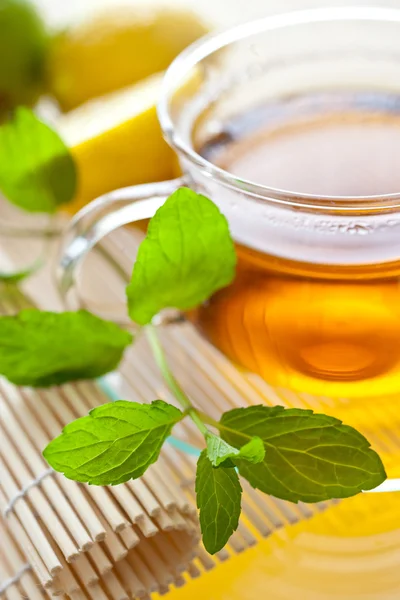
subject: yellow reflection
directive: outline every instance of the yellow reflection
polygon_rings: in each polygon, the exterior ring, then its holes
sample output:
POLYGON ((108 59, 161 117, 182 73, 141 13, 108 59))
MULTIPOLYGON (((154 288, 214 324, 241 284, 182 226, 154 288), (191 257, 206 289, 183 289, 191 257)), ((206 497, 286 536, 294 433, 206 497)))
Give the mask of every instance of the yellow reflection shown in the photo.
POLYGON ((384 493, 380 494, 364 494, 334 505, 311 519, 277 532, 240 556, 236 556, 187 586, 170 594, 170 600, 260 600, 266 598, 270 600, 338 600, 394 600, 400 598, 400 493, 384 493))

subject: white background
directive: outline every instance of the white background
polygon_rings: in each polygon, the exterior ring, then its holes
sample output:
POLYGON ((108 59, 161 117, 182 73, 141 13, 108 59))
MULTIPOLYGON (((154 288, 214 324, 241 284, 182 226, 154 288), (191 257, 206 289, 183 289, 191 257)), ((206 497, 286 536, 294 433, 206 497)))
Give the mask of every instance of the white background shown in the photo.
POLYGON ((400 7, 400 0, 352 0, 348 1, 340 0, 33 0, 43 11, 50 23, 58 27, 80 18, 104 6, 129 4, 134 6, 160 4, 187 6, 195 10, 210 20, 217 26, 226 26, 239 22, 243 22, 262 15, 313 6, 324 6, 358 5, 393 6, 400 7))

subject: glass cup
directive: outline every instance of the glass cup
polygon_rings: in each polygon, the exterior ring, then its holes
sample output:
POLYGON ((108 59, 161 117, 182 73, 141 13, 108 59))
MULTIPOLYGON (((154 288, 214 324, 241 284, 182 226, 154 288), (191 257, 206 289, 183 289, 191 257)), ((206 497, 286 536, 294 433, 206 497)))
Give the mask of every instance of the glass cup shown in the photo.
MULTIPOLYGON (((64 237, 58 271, 60 290, 71 308, 83 306, 79 272, 85 258, 108 234, 125 225, 150 218, 172 192, 184 184, 210 197, 227 217, 238 252, 238 269, 236 282, 187 315, 199 330, 217 347, 244 370, 260 374, 273 388, 331 399, 330 412, 357 425, 348 411, 376 407, 377 399, 396 423, 395 399, 400 391, 400 178, 394 161, 400 144, 400 10, 385 8, 340 7, 307 10, 264 18, 200 40, 177 58, 166 74, 158 111, 165 137, 179 156, 183 176, 177 180, 120 189, 95 200, 74 217, 64 237)), ((126 324, 123 302, 117 314, 103 309, 100 314, 126 324)))

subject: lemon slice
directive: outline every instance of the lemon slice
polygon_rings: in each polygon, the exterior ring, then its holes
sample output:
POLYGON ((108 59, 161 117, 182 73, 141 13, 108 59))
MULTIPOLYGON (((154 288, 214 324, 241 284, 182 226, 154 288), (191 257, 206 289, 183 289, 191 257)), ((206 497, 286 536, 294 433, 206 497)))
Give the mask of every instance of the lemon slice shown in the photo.
POLYGON ((88 102, 60 118, 57 124, 58 131, 71 150, 78 167, 78 191, 73 203, 69 205, 68 212, 74 213, 90 201, 109 191, 130 185, 175 178, 177 174, 177 160, 174 153, 163 139, 156 112, 156 105, 159 98, 163 73, 159 73, 129 88, 88 102))
POLYGON ((48 91, 56 97, 62 109, 68 111, 92 98, 107 94, 135 83, 155 73, 166 69, 175 57, 187 46, 209 30, 193 12, 179 8, 132 6, 111 9, 73 27, 55 38, 50 51, 48 63, 48 91))

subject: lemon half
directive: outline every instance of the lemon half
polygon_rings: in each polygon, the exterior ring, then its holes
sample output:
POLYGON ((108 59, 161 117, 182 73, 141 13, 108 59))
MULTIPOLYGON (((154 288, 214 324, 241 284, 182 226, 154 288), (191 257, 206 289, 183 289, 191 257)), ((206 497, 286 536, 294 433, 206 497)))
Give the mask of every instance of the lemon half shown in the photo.
POLYGON ((164 140, 161 131, 156 112, 156 105, 160 95, 160 90, 163 74, 160 73, 124 90, 89 102, 61 117, 58 122, 58 130, 65 142, 70 148, 78 168, 78 191, 73 203, 69 205, 68 211, 73 213, 92 200, 109 191, 130 185, 163 180, 177 177, 177 161, 174 153, 164 140))
POLYGON ((175 57, 187 46, 208 31, 207 26, 192 12, 179 9, 156 7, 147 8, 127 6, 112 9, 66 31, 54 40, 49 56, 48 71, 48 82, 49 92, 55 96, 64 112, 72 109, 88 100, 128 86, 155 73, 166 69, 175 57))

